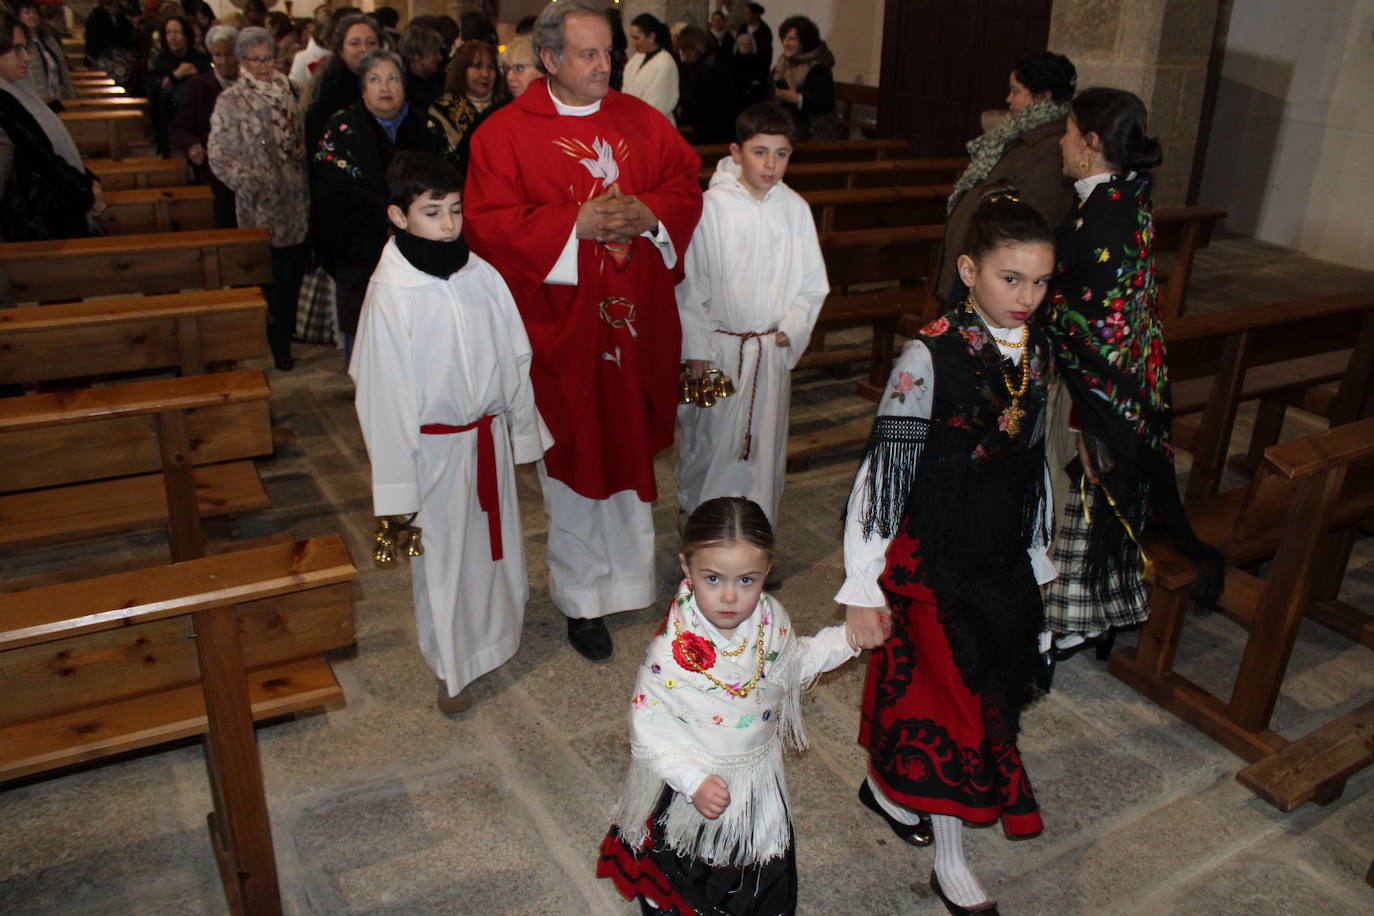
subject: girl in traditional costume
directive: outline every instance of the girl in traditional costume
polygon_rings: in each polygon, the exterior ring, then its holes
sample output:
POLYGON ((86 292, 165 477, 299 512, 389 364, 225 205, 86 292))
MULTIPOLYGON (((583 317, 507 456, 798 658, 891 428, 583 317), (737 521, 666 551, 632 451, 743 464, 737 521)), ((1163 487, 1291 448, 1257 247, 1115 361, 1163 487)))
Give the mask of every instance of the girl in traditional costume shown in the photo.
POLYGON ((1121 89, 1086 89, 1073 100, 1061 146, 1064 174, 1073 179, 1079 203, 1055 233, 1057 271, 1052 281, 1047 325, 1062 386, 1051 409, 1050 442, 1064 441, 1059 434, 1068 428, 1067 447, 1051 447, 1054 473, 1061 474, 1062 506, 1054 559, 1061 576, 1047 589, 1046 618, 1061 654, 1116 629, 1140 624, 1150 613, 1140 543, 1146 532, 1163 534, 1205 570, 1198 592, 1206 601, 1219 593, 1222 567, 1219 553, 1197 540, 1184 513, 1174 476, 1170 391, 1153 261, 1154 226, 1149 170, 1163 162, 1159 143, 1146 135, 1147 111, 1137 96, 1121 89))
POLYGON ((784 745, 800 750, 806 743, 800 719, 800 693, 820 675, 858 654, 847 625, 827 627, 811 638, 797 635, 783 606, 762 590, 772 561, 773 533, 759 505, 740 497, 720 497, 701 504, 688 519, 680 560, 686 577, 641 665, 630 708, 632 762, 613 826, 603 842, 597 875, 610 878, 628 899, 638 898, 644 912, 708 916, 774 916, 796 912, 797 883, 790 811, 782 759, 784 745))
POLYGON ((894 365, 848 505, 845 526, 846 581, 835 600, 848 606, 848 620, 858 645, 881 644, 869 660, 859 741, 870 751, 869 777, 860 790, 860 801, 884 818, 899 838, 918 844, 923 813, 931 816, 936 856, 930 884, 952 913, 995 911, 995 906, 963 861, 962 825, 1000 822, 1011 837, 1036 834, 1043 826, 1016 743, 1021 710, 1030 700, 1039 663, 1043 613, 1040 585, 1055 576, 1048 558, 1047 482, 1043 441, 1043 416, 1050 370, 1049 340, 1032 317, 1045 295, 1053 267, 1053 239, 1048 225, 1036 210, 1004 191, 992 193, 973 213, 957 267, 969 295, 906 344, 894 365))

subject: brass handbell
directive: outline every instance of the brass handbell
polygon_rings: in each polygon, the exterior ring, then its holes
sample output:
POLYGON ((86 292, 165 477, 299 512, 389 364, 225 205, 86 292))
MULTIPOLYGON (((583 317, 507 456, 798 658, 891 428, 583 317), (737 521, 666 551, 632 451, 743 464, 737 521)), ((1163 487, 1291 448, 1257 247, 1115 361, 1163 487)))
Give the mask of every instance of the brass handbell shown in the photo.
POLYGON ((424 550, 421 538, 422 530, 419 526, 409 526, 406 531, 404 553, 408 557, 418 557, 424 555, 424 550))
POLYGON ((714 391, 717 398, 723 398, 733 396, 736 390, 732 379, 717 368, 708 371, 708 376, 713 376, 712 381, 714 387, 714 391))
POLYGON ((699 381, 696 402, 699 407, 706 408, 713 406, 716 401, 715 387, 708 379, 704 378, 699 381))
POLYGON ((411 557, 424 555, 421 540, 421 529, 411 524, 418 513, 413 513, 407 516, 386 516, 378 518, 378 526, 374 536, 375 545, 372 555, 375 563, 382 568, 394 565, 399 553, 411 557))
POLYGON ((679 382, 680 388, 680 403, 684 405, 695 403, 697 397, 698 384, 697 380, 692 378, 690 371, 684 363, 680 372, 679 382))

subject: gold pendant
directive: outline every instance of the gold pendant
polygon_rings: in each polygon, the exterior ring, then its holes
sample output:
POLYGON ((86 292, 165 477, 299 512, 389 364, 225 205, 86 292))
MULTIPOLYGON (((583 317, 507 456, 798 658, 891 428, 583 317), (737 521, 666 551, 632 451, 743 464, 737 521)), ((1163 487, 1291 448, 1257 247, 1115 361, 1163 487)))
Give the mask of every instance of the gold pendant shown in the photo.
POLYGON ((1019 434, 1020 420, 1026 415, 1024 410, 1019 405, 1019 398, 1013 398, 1011 405, 1005 408, 1002 415, 1007 419, 1005 430, 1009 437, 1014 437, 1019 434))

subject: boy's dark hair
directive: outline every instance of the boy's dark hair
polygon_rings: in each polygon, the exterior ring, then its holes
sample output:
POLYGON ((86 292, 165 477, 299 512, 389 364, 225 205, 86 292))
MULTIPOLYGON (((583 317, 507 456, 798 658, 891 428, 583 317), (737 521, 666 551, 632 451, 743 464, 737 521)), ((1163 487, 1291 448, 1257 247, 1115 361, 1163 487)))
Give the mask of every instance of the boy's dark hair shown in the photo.
POLYGON ((790 142, 798 142, 795 123, 789 113, 777 103, 764 101, 756 103, 746 108, 740 113, 735 122, 735 143, 742 144, 758 134, 772 134, 786 136, 790 142))
POLYGON ((1041 243, 1054 247, 1054 233, 1043 216, 1033 207, 1019 200, 1016 188, 1008 183, 1000 182, 986 190, 969 223, 960 252, 969 256, 977 263, 988 253, 1005 244, 1012 243, 1034 244, 1041 243))
POLYGON ((385 29, 394 29, 399 25, 400 15, 396 9, 386 6, 378 6, 373 10, 373 15, 377 22, 385 29))
POLYGON ((1124 171, 1142 171, 1158 167, 1163 161, 1162 149, 1156 138, 1146 136, 1147 112, 1143 102, 1134 94, 1125 90, 1098 87, 1086 89, 1071 102, 1071 113, 1080 133, 1085 136, 1090 133, 1097 133, 1105 159, 1113 166, 1124 171))
POLYGON ((795 30, 803 53, 808 53, 818 48, 821 43, 821 39, 818 27, 811 19, 803 15, 795 15, 785 19, 779 27, 776 33, 780 39, 784 38, 789 31, 795 30))
POLYGON ((1065 102, 1072 98, 1076 84, 1076 68, 1066 56, 1049 51, 1037 51, 1015 61, 1012 66, 1012 75, 1034 95, 1049 92, 1053 101, 1065 102))
POLYGON ((406 212, 415 200, 423 196, 444 196, 455 191, 461 193, 463 188, 463 177, 456 168, 435 154, 416 151, 402 151, 395 154, 386 172, 389 202, 406 212))
POLYGON ((764 551, 771 561, 774 548, 774 533, 764 512, 757 504, 745 497, 717 497, 702 503, 690 515, 684 529, 681 554, 688 559, 695 553, 703 549, 729 547, 739 543, 747 543, 764 551))

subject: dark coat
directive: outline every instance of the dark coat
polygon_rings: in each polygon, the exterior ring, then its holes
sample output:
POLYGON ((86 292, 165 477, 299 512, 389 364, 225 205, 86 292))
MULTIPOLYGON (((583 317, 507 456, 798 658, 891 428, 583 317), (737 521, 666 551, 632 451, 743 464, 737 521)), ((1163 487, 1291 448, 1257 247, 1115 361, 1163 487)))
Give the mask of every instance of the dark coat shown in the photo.
POLYGON ((8 136, 14 148, 12 172, 0 198, 0 231, 7 242, 82 237, 90 235, 86 215, 94 203, 93 189, 94 177, 87 171, 76 169, 55 152, 51 142, 38 123, 19 101, 7 92, 0 92, 0 126, 8 136))
POLYGON ((113 17, 103 6, 96 6, 85 21, 85 46, 87 58, 93 60, 112 48, 121 48, 136 52, 138 45, 138 37, 134 24, 122 9, 118 9, 113 17))
MULTIPOLYGON (((761 59, 764 63, 765 69, 773 59, 773 32, 766 22, 760 20, 756 30, 753 34, 756 49, 755 56, 761 59)), ((742 22, 736 30, 736 35, 742 35, 748 33, 748 25, 742 22)))
POLYGON ((428 112, 430 107, 439 96, 443 94, 446 75, 442 67, 429 77, 419 77, 407 70, 405 74, 405 95, 412 108, 423 114, 428 112))
POLYGON ((836 114, 835 89, 833 73, 830 67, 822 63, 815 63, 809 70, 797 90, 802 97, 802 104, 799 108, 790 104, 784 105, 794 117, 799 141, 841 139, 840 127, 836 114))
POLYGON ((394 144, 376 119, 360 103, 344 109, 328 120, 313 160, 312 195, 317 232, 317 247, 322 263, 338 283, 337 305, 341 329, 350 335, 356 328, 366 284, 376 265, 389 234, 388 193, 385 178, 388 165, 398 150, 421 150, 438 154, 437 144, 426 129, 424 114, 411 108, 397 130, 394 144))
POLYGON ((1063 175, 1061 155, 1058 142, 1066 130, 1066 119, 1057 119, 1026 132, 1005 149, 1001 158, 984 181, 964 194, 947 217, 941 265, 934 290, 945 297, 956 279, 955 264, 971 217, 981 199, 984 189, 1000 181, 1008 181, 1016 187, 1020 199, 1040 212, 1050 226, 1058 226, 1076 201, 1072 182, 1063 175))
POLYGON ((318 82, 313 99, 306 112, 304 120, 305 142, 308 153, 316 151, 327 124, 333 116, 349 106, 359 102, 361 97, 360 77, 353 73, 336 57, 325 58, 315 76, 318 82))
POLYGON ((734 138, 734 121, 739 109, 735 107, 728 57, 715 53, 709 53, 694 64, 682 64, 681 71, 680 111, 678 119, 679 127, 690 125, 692 129, 691 140, 694 144, 711 144, 730 143, 734 138))
MULTIPOLYGON (((217 74, 212 70, 197 75, 186 82, 183 100, 172 121, 170 129, 170 142, 173 153, 183 156, 196 144, 208 151, 211 115, 223 88, 217 74)), ((208 184, 214 195, 215 228, 235 228, 237 224, 234 193, 217 178, 209 168, 208 156, 198 165, 191 163, 198 184, 208 184)))
POLYGON ((174 76, 173 72, 184 63, 191 63, 201 76, 211 69, 211 59, 206 52, 192 48, 183 56, 179 57, 167 50, 162 51, 154 61, 147 78, 147 94, 158 151, 164 155, 170 154, 169 128, 177 108, 184 101, 186 85, 196 76, 180 77, 174 76), (168 81, 170 86, 164 89, 164 81, 168 81))

